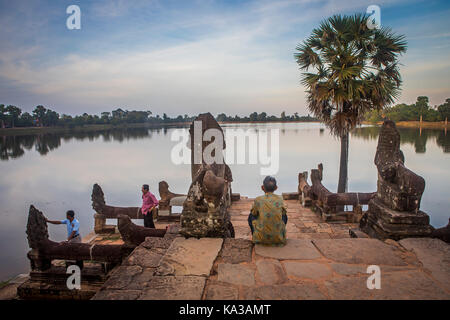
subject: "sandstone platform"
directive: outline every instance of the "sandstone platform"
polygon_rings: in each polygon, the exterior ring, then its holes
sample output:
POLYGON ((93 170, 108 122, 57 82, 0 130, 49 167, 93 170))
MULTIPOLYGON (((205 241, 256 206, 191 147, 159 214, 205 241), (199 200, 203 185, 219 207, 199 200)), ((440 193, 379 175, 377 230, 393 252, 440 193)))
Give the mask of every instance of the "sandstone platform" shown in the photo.
POLYGON ((180 236, 160 239, 149 238, 136 249, 122 265, 113 270, 100 291, 93 298, 98 300, 121 299, 133 300, 142 299, 156 300, 199 299, 209 300, 220 299, 295 299, 450 299, 449 278, 450 253, 448 244, 436 239, 423 238, 405 239, 398 242, 388 240, 383 242, 376 239, 350 238, 349 229, 354 228, 355 224, 339 224, 323 223, 315 213, 303 207, 296 200, 287 200, 288 216, 287 244, 284 248, 255 246, 251 243, 247 219, 252 199, 245 199, 233 203, 231 210, 232 222, 236 232, 236 238, 223 240, 215 238, 189 239, 180 236), (381 271, 381 289, 368 289, 367 280, 369 276, 366 269, 371 265, 378 265, 381 271))

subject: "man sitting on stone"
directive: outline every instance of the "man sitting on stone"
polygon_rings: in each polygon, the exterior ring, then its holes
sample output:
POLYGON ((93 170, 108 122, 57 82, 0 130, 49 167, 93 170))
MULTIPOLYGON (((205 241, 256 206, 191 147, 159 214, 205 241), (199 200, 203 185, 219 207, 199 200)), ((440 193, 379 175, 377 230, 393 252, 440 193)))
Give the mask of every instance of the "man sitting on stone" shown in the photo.
POLYGON ((287 213, 282 197, 273 193, 277 188, 275 177, 267 176, 264 180, 261 188, 266 194, 256 198, 252 207, 251 212, 248 218, 249 225, 252 233, 253 243, 257 243, 266 245, 281 246, 286 243, 286 235, 287 213))
POLYGON ((142 187, 142 195, 143 203, 141 209, 141 211, 144 217, 144 226, 148 228, 155 228, 154 222, 153 219, 154 209, 155 211, 159 203, 155 196, 149 191, 149 185, 145 183, 142 187))

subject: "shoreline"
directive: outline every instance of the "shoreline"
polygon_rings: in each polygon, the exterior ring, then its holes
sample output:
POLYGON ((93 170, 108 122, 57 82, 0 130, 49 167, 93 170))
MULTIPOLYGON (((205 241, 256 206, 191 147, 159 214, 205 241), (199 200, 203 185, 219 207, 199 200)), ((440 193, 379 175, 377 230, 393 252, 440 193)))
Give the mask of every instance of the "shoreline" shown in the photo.
MULTIPOLYGON (((172 122, 174 123, 160 124, 147 123, 127 124, 114 125, 110 124, 96 124, 71 127, 28 127, 6 128, 0 128, 0 136, 8 136, 31 135, 40 134, 63 133, 91 132, 115 129, 132 129, 137 128, 160 129, 175 127, 185 127, 189 126, 190 122, 172 122)), ((449 124, 446 125, 444 121, 436 122, 424 122, 420 123, 419 121, 400 121, 396 123, 397 127, 405 128, 444 129, 448 128, 449 124)), ((218 124, 241 124, 288 123, 320 123, 320 121, 241 121, 222 121, 218 124)), ((375 123, 367 121, 363 121, 362 124, 376 126, 382 125, 381 121, 375 123)))
MULTIPOLYGON (((445 124, 445 121, 433 122, 427 122, 423 121, 421 124, 420 121, 397 121, 399 122, 395 122, 395 123, 397 127, 408 128, 416 128, 421 129, 419 128, 430 129, 444 129, 449 127, 449 123, 445 124)), ((376 125, 378 126, 383 124, 382 120, 374 123, 367 121, 363 121, 362 124, 367 125, 376 125)))
POLYGON ((0 128, 0 136, 17 135, 32 135, 37 134, 60 133, 88 132, 103 131, 103 130, 120 129, 149 128, 156 129, 160 129, 172 127, 176 126, 176 127, 188 125, 190 123, 184 122, 173 122, 175 123, 161 124, 144 123, 115 125, 109 124, 96 124, 80 126, 70 127, 27 127, 5 128, 0 128))
MULTIPOLYGON (((50 127, 27 127, 5 128, 0 128, 0 136, 21 135, 46 134, 49 133, 63 133, 86 132, 90 132, 117 129, 124 129, 143 128, 160 129, 174 127, 188 127, 191 122, 173 122, 164 124, 162 123, 146 123, 124 124, 115 125, 109 124, 97 124, 69 127, 58 126, 50 127)), ((317 121, 247 121, 225 121, 217 123, 222 124, 259 123, 321 123, 317 121)))

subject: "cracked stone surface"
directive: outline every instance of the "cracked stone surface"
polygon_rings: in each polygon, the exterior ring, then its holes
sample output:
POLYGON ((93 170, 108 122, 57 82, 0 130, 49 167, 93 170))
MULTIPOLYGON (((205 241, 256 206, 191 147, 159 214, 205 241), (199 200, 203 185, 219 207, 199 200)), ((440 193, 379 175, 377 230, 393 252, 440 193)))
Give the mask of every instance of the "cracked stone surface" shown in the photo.
POLYGON ((367 288, 367 277, 360 276, 362 277, 347 277, 332 279, 325 282, 325 286, 328 292, 331 299, 354 300, 364 300, 371 299, 372 291, 367 288))
POLYGON ((304 259, 308 260, 313 259, 320 258, 321 256, 318 250, 314 246, 310 240, 300 239, 287 239, 286 245, 282 247, 275 247, 259 245, 255 245, 255 250, 256 254, 264 257, 277 259, 282 260, 300 260, 304 259))
POLYGON ((436 279, 443 284, 446 290, 450 291, 450 246, 446 243, 438 239, 424 238, 407 238, 398 242, 408 250, 413 251, 423 266, 425 268, 430 271, 432 277, 436 279))
POLYGON ((270 285, 275 284, 280 284, 286 281, 286 277, 285 273, 281 264, 278 260, 271 260, 266 259, 262 260, 258 260, 256 263, 257 270, 257 274, 259 279, 262 283, 270 285))
POLYGON ((318 239, 312 240, 319 250, 324 254, 326 258, 339 262, 342 262, 351 264, 384 265, 397 265, 402 266, 408 264, 402 259, 400 250, 392 246, 388 245, 377 239, 362 239, 355 241, 352 239, 332 239, 328 240, 324 239, 318 239))
POLYGON ((157 252, 148 250, 143 247, 137 247, 133 252, 126 260, 124 264, 129 265, 138 265, 143 267, 152 268, 150 267, 156 268, 158 265, 163 255, 163 253, 161 252, 157 252))
POLYGON ((252 258, 252 251, 253 245, 250 240, 240 239, 234 239, 228 238, 224 240, 222 252, 220 253, 220 257, 224 263, 230 263, 235 264, 243 262, 251 262, 252 258))
POLYGON ((366 274, 367 266, 361 265, 356 265, 340 263, 333 263, 330 265, 334 272, 335 272, 341 275, 349 275, 366 274))
POLYGON ((141 292, 140 290, 101 290, 94 296, 92 300, 135 300, 140 296, 141 292))
POLYGON ((236 228, 236 239, 185 239, 170 233, 170 239, 148 238, 119 266, 113 270, 95 299, 201 299, 214 300, 261 299, 265 300, 282 299, 450 299, 449 280, 449 245, 439 240, 424 238, 405 239, 398 242, 391 240, 383 242, 375 239, 349 238, 348 233, 351 224, 325 224, 312 212, 294 201, 287 200, 289 221, 293 225, 288 228, 288 244, 283 247, 254 246, 249 240, 246 221, 252 200, 242 200, 232 204, 231 211, 232 221, 241 221, 236 228), (381 290, 367 288, 367 267, 372 264, 381 266, 381 290))
POLYGON ((138 300, 201 300, 205 284, 206 278, 199 276, 154 276, 151 280, 147 288, 142 293, 138 300))
POLYGON ((406 272, 398 272, 382 275, 381 280, 381 290, 373 290, 373 299, 402 299, 409 300, 413 299, 424 300, 449 299, 449 294, 444 291, 439 285, 423 272, 413 271, 406 272))
POLYGON ((318 263, 305 262, 289 261, 282 261, 285 268, 287 275, 299 278, 313 279, 328 278, 330 277, 332 273, 330 268, 326 265, 318 263))
POLYGON ((142 268, 139 266, 120 266, 116 269, 115 269, 104 285, 105 288, 112 289, 122 289, 130 284, 134 276, 142 272, 142 268))
POLYGON ((168 249, 173 241, 173 238, 169 236, 161 238, 159 237, 147 237, 143 243, 140 245, 143 247, 149 249, 155 248, 168 249))
POLYGON ((206 300, 237 300, 239 296, 239 292, 237 288, 230 286, 218 284, 210 284, 206 292, 206 300))
POLYGON ((210 274, 213 263, 222 247, 223 239, 215 238, 203 238, 199 239, 193 238, 184 238, 180 237, 175 239, 160 262, 156 272, 157 275, 174 275, 179 276, 184 275, 207 276, 210 274))
POLYGON ((308 283, 300 283, 302 284, 290 285, 270 285, 255 287, 248 289, 244 299, 253 300, 321 300, 327 297, 321 292, 316 284, 308 283))
POLYGON ((238 285, 248 286, 252 286, 255 284, 254 271, 248 267, 243 265, 235 264, 222 263, 218 265, 218 281, 238 285))

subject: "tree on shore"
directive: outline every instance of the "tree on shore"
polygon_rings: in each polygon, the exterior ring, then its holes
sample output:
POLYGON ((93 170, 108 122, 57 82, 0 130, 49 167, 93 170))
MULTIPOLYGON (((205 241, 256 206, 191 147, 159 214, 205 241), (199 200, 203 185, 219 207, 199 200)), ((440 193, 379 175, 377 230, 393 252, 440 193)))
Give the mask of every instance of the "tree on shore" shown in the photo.
POLYGON ((447 124, 448 119, 450 116, 450 98, 447 98, 444 104, 440 105, 438 108, 438 112, 439 112, 441 117, 445 122, 447 124))
POLYGON ((5 128, 6 116, 6 109, 4 104, 0 104, 0 128, 5 128))
POLYGON ((347 191, 349 132, 359 124, 367 112, 374 109, 380 110, 387 105, 392 104, 399 95, 400 91, 401 79, 398 66, 398 55, 406 52, 406 43, 404 35, 396 35, 388 28, 372 29, 367 26, 368 16, 359 14, 352 16, 335 15, 322 22, 319 27, 313 30, 309 38, 302 42, 296 49, 295 57, 302 73, 302 83, 306 88, 308 109, 329 128, 332 133, 341 139, 341 147, 338 192, 343 192, 347 191))
POLYGON ((45 114, 47 110, 44 106, 40 105, 39 105, 35 107, 35 108, 32 112, 33 116, 37 119, 38 122, 41 127, 44 125, 44 120, 45 114))
POLYGON ((14 128, 18 121, 19 117, 22 112, 20 108, 17 107, 12 105, 8 105, 6 108, 6 112, 7 112, 10 119, 11 127, 14 128))
POLYGON ((424 96, 420 96, 417 98, 416 107, 418 108, 419 114, 420 116, 419 121, 422 122, 424 113, 429 109, 429 104, 428 106, 429 101, 428 97, 424 96))
POLYGON ((385 108, 381 111, 377 110, 372 110, 366 113, 365 120, 374 123, 381 121, 385 118, 392 120, 396 122, 403 121, 418 121, 422 120, 428 122, 444 121, 450 116, 450 98, 447 98, 445 103, 438 106, 432 107, 428 105, 429 97, 422 96, 417 98, 415 103, 410 105, 403 103, 390 107, 385 108))
MULTIPOLYGON (((70 128, 87 125, 102 124, 120 125, 144 123, 155 124, 164 124, 190 122, 194 120, 195 116, 190 116, 187 114, 171 117, 164 113, 162 117, 155 115, 149 110, 144 111, 130 110, 118 108, 110 112, 101 112, 100 115, 91 115, 85 112, 81 115, 73 116, 65 114, 60 115, 59 113, 41 105, 36 106, 32 113, 24 112, 19 108, 11 106, 7 107, 3 104, 0 104, 0 128, 13 126, 26 127, 31 127, 35 126, 44 127, 57 126, 70 128)), ((316 121, 318 120, 309 116, 299 116, 296 112, 292 117, 283 112, 282 117, 268 116, 266 112, 254 112, 245 117, 233 116, 229 116, 224 113, 218 114, 216 118, 219 121, 242 122, 255 121, 267 122, 288 121, 316 121)))

